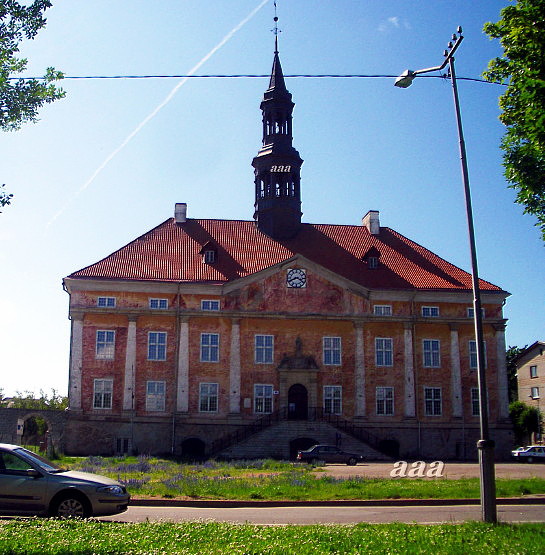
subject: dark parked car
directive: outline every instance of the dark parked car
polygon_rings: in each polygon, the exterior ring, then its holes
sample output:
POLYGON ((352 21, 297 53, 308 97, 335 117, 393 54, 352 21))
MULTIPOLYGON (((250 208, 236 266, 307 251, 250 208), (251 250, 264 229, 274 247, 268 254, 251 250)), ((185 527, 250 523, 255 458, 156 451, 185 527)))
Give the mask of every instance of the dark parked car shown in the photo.
POLYGON ((343 451, 339 448, 333 445, 315 445, 306 450, 298 451, 297 458, 298 461, 311 463, 315 464, 322 461, 326 463, 345 463, 349 465, 355 465, 359 462, 363 462, 364 458, 361 454, 350 453, 343 451))
POLYGON ((90 473, 71 471, 62 468, 42 457, 20 446, 0 443, 0 515, 35 515, 54 516, 64 518, 72 517, 81 518, 116 514, 126 511, 130 496, 123 485, 110 478, 90 473))

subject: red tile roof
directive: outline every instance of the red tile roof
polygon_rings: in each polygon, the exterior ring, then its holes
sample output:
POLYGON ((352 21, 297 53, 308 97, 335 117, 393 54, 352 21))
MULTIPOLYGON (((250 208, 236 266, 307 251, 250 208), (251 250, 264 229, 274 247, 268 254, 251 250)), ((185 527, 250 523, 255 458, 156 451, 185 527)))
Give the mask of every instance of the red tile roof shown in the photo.
MULTIPOLYGON (((471 275, 389 228, 381 227, 379 235, 373 236, 365 226, 314 224, 302 224, 300 232, 293 239, 278 241, 260 232, 254 221, 202 219, 189 219, 181 225, 171 218, 102 260, 67 276, 74 279, 130 280, 172 282, 224 283, 258 272, 299 254, 331 271, 367 288, 380 289, 471 290, 471 275), (202 247, 208 243, 216 249, 216 263, 203 264, 202 247), (371 251, 380 255, 378 268, 370 270, 363 259, 371 251)), ((500 288, 481 279, 480 284, 481 290, 503 293, 500 288)))

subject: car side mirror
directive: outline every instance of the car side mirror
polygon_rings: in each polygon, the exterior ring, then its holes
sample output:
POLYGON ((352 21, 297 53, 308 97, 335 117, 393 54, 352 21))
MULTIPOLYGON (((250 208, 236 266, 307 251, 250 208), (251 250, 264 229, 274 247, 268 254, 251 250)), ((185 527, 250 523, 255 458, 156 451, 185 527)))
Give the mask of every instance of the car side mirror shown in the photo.
POLYGON ((38 478, 42 476, 41 473, 34 469, 27 469, 26 471, 26 475, 29 477, 38 478))

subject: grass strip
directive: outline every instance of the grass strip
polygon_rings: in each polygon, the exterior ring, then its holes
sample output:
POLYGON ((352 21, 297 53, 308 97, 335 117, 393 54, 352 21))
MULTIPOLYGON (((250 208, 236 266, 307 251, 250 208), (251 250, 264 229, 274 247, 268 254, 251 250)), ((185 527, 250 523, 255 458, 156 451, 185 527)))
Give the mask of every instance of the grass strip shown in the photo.
POLYGON ((543 524, 489 524, 476 522, 427 526, 412 524, 379 524, 284 526, 280 527, 247 524, 243 525, 199 521, 188 523, 151 523, 125 524, 112 522, 19 519, 10 521, 0 521, 0 554, 120 554, 166 553, 179 554, 288 554, 293 553, 298 555, 327 553, 452 554, 487 553, 518 554, 545 553, 545 537, 543 524))

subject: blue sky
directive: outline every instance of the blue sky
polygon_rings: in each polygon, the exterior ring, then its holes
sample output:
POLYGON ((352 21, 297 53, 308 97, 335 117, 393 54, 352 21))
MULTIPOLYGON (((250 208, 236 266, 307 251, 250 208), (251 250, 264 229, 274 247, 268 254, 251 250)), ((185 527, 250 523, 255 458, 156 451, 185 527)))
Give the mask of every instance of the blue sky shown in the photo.
MULTIPOLYGON (((38 123, 0 136, 0 181, 16 197, 0 216, 0 274, 3 293, 0 299, 0 386, 7 395, 20 391, 67 391, 69 345, 68 296, 62 289, 62 277, 100 259, 172 216, 175 202, 187 202, 189 218, 252 219, 253 209, 253 174, 251 162, 261 143, 261 114, 258 108, 268 79, 173 79, 64 80, 67 97, 43 109, 38 123)), ((305 161, 302 170, 303 221, 315 223, 358 224, 369 209, 380 210, 381 222, 466 270, 471 269, 451 86, 445 79, 418 78, 408 90, 394 88, 392 79, 317 79, 291 78, 286 81, 294 99, 294 144, 305 161)), ((155 75, 208 74, 269 74, 273 55, 273 1, 256 0, 88 0, 81 2, 54 0, 46 28, 21 52, 30 59, 27 75, 40 75, 51 65, 71 76, 155 75)), ((507 1, 433 0, 278 0, 280 56, 285 74, 391 74, 438 65, 451 34, 461 25, 466 36, 455 58, 458 76, 479 77, 490 59, 501 52, 499 44, 481 33, 484 21, 496 20, 507 1)), ((523 215, 503 177, 499 144, 504 129, 498 120, 501 86, 464 81, 458 82, 472 190, 480 276, 512 293, 505 306, 508 344, 521 346, 545 338, 543 311, 545 301, 543 244, 532 217, 523 215)))

